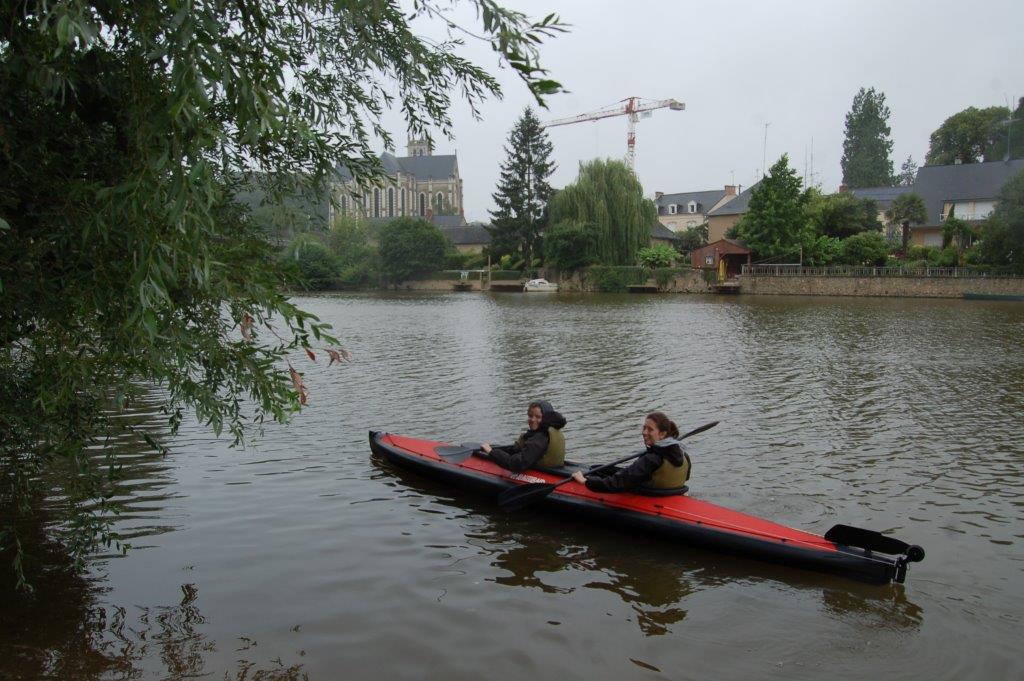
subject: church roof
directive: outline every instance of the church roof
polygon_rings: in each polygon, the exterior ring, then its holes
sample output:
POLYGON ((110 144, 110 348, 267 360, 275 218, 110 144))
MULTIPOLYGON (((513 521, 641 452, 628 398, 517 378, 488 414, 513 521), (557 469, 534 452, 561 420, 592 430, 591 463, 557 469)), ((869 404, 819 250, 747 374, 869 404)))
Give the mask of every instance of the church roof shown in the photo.
MULTIPOLYGON (((453 155, 438 155, 397 157, 389 152, 385 152, 380 155, 380 162, 386 173, 393 176, 399 172, 411 175, 418 181, 437 180, 446 181, 457 173, 457 157, 453 155)), ((337 171, 341 180, 349 182, 353 176, 347 167, 339 165, 337 171)))

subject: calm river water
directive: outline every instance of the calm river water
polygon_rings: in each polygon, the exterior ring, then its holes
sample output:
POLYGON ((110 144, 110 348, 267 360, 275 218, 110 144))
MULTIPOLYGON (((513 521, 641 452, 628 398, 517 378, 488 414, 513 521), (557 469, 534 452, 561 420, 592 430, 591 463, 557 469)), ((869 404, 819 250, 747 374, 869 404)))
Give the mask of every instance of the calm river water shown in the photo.
MULTIPOLYGON (((85 580, 41 579, 32 606, 4 601, 7 623, 0 633, 0 678, 59 678, 432 679, 1020 679, 1024 673, 1020 642, 1024 587, 1024 305, 965 301, 810 298, 477 294, 380 294, 299 298, 298 303, 333 324, 356 360, 340 368, 296 357, 311 391, 310 405, 287 427, 272 426, 241 451, 189 421, 164 459, 124 440, 125 480, 117 529, 135 547, 125 556, 97 556, 85 580), (508 441, 524 427, 526 402, 547 397, 566 415, 570 457, 601 462, 637 449, 642 414, 663 408, 685 429, 718 419, 719 427, 691 440, 692 495, 820 533, 838 521, 878 529, 926 547, 926 562, 912 565, 906 586, 876 587, 628 535, 530 511, 506 517, 491 500, 458 493, 372 458, 365 438, 370 427, 438 439, 508 441)), ((132 418, 159 435, 162 417, 143 406, 132 418)))

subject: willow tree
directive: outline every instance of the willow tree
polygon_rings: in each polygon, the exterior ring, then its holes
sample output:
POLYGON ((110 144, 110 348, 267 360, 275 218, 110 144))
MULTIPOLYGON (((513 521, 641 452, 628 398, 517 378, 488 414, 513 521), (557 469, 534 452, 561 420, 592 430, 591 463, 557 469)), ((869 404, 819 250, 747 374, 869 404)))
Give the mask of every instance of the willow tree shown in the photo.
POLYGON ((657 219, 657 211, 653 201, 644 197, 642 187, 634 172, 621 161, 596 159, 581 165, 576 181, 555 194, 549 203, 550 224, 574 223, 588 226, 594 232, 597 258, 605 265, 635 265, 638 251, 649 244, 652 227, 657 219))
POLYGON ((306 398, 300 374, 286 359, 317 343, 330 329, 282 295, 287 276, 264 232, 234 197, 250 178, 266 178, 270 200, 304 191, 325 199, 339 164, 365 184, 383 178, 374 138, 392 141, 382 119, 389 108, 403 111, 410 133, 421 137, 431 128, 449 135, 455 98, 476 113, 482 100, 502 94, 494 76, 459 54, 461 40, 421 38, 421 24, 438 21, 452 35, 480 37, 517 72, 538 100, 559 88, 538 65, 537 45, 563 27, 554 14, 535 22, 490 0, 467 0, 482 27, 456 26, 447 0, 231 0, 62 0, 0 2, 0 395, 0 554, 20 569, 20 529, 39 517, 35 502, 50 491, 67 513, 55 527, 71 553, 80 557, 103 538, 114 461, 89 452, 126 428, 116 412, 155 386, 172 433, 190 412, 214 430, 241 438, 248 424, 287 418, 306 398), (60 466, 70 470, 61 487, 51 488, 50 472, 60 466))

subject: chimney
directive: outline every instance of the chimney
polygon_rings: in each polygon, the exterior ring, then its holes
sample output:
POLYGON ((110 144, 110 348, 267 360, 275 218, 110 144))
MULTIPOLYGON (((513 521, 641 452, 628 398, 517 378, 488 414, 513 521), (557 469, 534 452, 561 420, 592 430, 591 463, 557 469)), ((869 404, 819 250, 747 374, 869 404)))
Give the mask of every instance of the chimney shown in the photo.
POLYGON ((659 191, 655 191, 655 200, 657 200, 661 198, 664 194, 664 192, 659 191))
POLYGON ((737 189, 736 185, 724 185, 725 196, 735 196, 737 193, 737 189))

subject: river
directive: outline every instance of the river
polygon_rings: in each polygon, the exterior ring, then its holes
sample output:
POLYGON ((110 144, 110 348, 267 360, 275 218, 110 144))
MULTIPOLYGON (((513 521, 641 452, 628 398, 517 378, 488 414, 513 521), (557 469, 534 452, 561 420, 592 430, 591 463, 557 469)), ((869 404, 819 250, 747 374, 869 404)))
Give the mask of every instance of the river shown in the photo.
MULTIPOLYGON (((128 437, 118 444, 125 470, 116 529, 133 547, 124 557, 113 551, 92 558, 84 578, 42 578, 31 606, 6 604, 7 624, 0 632, 0 678, 59 678, 406 679, 862 679, 867 678, 1020 679, 1024 672, 1019 643, 1024 590, 1024 305, 998 302, 904 299, 506 294, 347 294, 298 298, 297 302, 333 325, 356 359, 341 367, 296 356, 310 391, 309 405, 287 426, 272 425, 241 450, 189 419, 162 458, 128 437), (691 440, 691 495, 818 533, 839 522, 881 530, 926 548, 925 562, 911 565, 906 585, 879 587, 633 536, 530 510, 506 516, 488 499, 460 493, 371 457, 366 438, 370 428, 453 441, 510 441, 524 426, 527 401, 548 398, 570 420, 565 432, 571 458, 598 463, 638 448, 642 415, 657 408, 668 412, 684 431, 715 419, 721 425, 691 440)), ((137 405, 130 418, 159 437, 164 421, 154 405, 137 405)))

